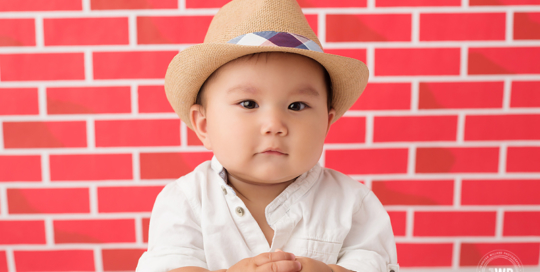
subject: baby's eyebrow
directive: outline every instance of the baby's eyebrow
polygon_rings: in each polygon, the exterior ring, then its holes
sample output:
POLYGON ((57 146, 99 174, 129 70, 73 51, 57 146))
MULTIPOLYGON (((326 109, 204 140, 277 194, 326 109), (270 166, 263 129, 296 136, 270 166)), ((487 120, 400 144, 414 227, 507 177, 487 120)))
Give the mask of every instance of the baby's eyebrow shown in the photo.
MULTIPOLYGON (((227 94, 230 94, 236 92, 245 92, 249 93, 254 94, 258 93, 258 89, 254 87, 247 85, 239 85, 232 87, 228 90, 227 89, 227 94)), ((297 88, 289 94, 293 95, 298 94, 303 94, 311 96, 319 96, 319 92, 313 88, 314 87, 308 85, 300 88, 297 88)))
POLYGON ((228 91, 227 89, 227 94, 230 94, 234 92, 246 92, 254 94, 258 92, 259 91, 255 88, 251 86, 247 85, 237 85, 233 87, 231 87, 228 91))
POLYGON ((304 86, 306 87, 299 88, 290 93, 295 94, 304 94, 312 96, 319 96, 319 92, 316 90, 311 86, 304 86))

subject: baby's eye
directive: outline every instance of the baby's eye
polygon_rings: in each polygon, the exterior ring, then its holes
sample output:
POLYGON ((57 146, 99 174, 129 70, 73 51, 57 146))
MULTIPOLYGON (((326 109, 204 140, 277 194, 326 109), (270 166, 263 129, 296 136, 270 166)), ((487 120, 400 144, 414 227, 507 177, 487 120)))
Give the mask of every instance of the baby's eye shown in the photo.
POLYGON ((257 103, 251 100, 246 100, 241 102, 240 101, 240 105, 245 108, 250 109, 256 108, 258 107, 257 103))
POLYGON ((298 111, 302 110, 308 106, 305 103, 301 102, 294 102, 290 104, 288 108, 289 109, 294 111, 298 111))

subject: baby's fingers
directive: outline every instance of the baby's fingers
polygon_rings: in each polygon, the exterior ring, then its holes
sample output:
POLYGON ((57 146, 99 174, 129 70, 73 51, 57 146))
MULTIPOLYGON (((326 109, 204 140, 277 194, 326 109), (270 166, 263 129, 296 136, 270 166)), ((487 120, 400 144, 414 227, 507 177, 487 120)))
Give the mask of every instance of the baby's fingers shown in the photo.
POLYGON ((267 263, 257 267, 255 270, 257 272, 297 272, 301 270, 301 266, 300 262, 296 261, 287 260, 285 261, 279 261, 267 263))
POLYGON ((262 253, 254 257, 253 256, 253 261, 257 267, 268 263, 279 261, 290 260, 295 260, 295 258, 294 254, 281 251, 277 251, 279 252, 268 252, 262 253))

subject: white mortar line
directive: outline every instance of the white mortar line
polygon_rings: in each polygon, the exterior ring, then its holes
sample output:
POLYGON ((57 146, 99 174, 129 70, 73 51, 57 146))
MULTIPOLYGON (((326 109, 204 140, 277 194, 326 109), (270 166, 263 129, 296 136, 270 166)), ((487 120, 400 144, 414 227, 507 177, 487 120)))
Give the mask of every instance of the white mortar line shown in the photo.
POLYGON ((97 272, 103 272, 103 266, 101 250, 99 246, 95 246, 95 247, 93 250, 95 270, 97 272))
POLYGON ((323 48, 325 48, 326 42, 326 14, 323 12, 319 12, 321 13, 317 13, 317 22, 318 26, 317 27, 318 31, 318 35, 317 35, 319 40, 323 46, 323 48))
POLYGON ((135 227, 135 231, 136 239, 135 243, 140 246, 143 246, 143 237, 142 222, 142 218, 140 215, 136 215, 134 219, 135 227))
POLYGON ((181 11, 185 11, 186 9, 186 5, 185 0, 178 0, 178 9, 181 11))
POLYGON ((5 218, 9 216, 8 211, 7 191, 7 188, 3 187, 5 186, 0 185, 0 216, 1 218, 5 218))
POLYGON ((16 268, 14 254, 13 249, 9 248, 5 249, 7 262, 8 271, 11 272, 16 272, 16 268))
POLYGON ((406 208, 406 238, 413 238, 414 220, 414 212, 413 208, 409 208, 406 208))
POLYGON ((453 245, 452 252, 453 252, 452 257, 452 269, 456 270, 456 271, 460 269, 459 265, 460 253, 461 240, 459 239, 455 239, 452 244, 453 245))
POLYGON ((414 113, 418 112, 419 108, 419 88, 420 80, 416 79, 413 79, 411 82, 411 96, 410 107, 410 111, 414 113))
POLYGON ((35 31, 36 37, 35 35, 36 43, 36 48, 43 48, 44 46, 44 28, 43 23, 44 25, 43 19, 44 21, 43 17, 38 15, 38 16, 35 17, 35 31))
POLYGON ((129 47, 131 48, 136 47, 137 43, 137 22, 136 15, 134 14, 129 14, 128 20, 129 36, 129 47))
POLYGON ((504 143, 503 142, 500 146, 499 151, 499 158, 498 171, 499 175, 504 175, 506 174, 506 170, 507 152, 507 145, 504 143))
POLYGON ((465 114, 461 112, 458 113, 457 127, 457 131, 456 140, 458 144, 460 144, 464 143, 464 139, 465 123, 465 114))
POLYGON ((136 150, 131 154, 132 156, 132 174, 134 182, 137 183, 141 182, 140 171, 140 152, 136 150))
POLYGON ((96 148, 95 139, 95 123, 92 117, 86 119, 86 130, 87 148, 90 150, 92 150, 96 148))
POLYGON ((411 44, 418 44, 420 41, 420 13, 417 11, 413 11, 411 16, 412 21, 411 36, 411 44))
POLYGON ((52 218, 51 219, 48 215, 44 220, 45 227, 46 243, 46 247, 53 247, 55 246, 54 237, 54 226, 52 218))
POLYGON ((45 185, 46 184, 50 183, 51 179, 50 168, 50 155, 45 151, 46 152, 41 152, 41 169, 42 181, 45 185))
POLYGON ((454 180, 454 186, 453 205, 454 208, 457 209, 461 208, 461 200, 462 182, 462 178, 458 177, 455 179, 454 180))
POLYGON ((365 143, 368 147, 369 146, 373 144, 374 122, 374 118, 373 114, 367 114, 365 117, 366 126, 365 127, 365 143))
POLYGON ((495 239, 498 240, 502 239, 503 230, 504 216, 504 212, 503 208, 499 208, 497 209, 496 218, 495 239))
POLYGON ((460 47, 460 78, 467 78, 468 68, 468 46, 464 45, 460 47))
POLYGON ((85 82, 92 82, 94 78, 93 77, 93 60, 92 55, 93 57, 92 51, 89 49, 85 49, 84 52, 84 66, 85 82))
POLYGON ((512 81, 510 78, 506 77, 507 78, 504 78, 503 97, 503 102, 502 109, 504 112, 508 112, 510 110, 511 100, 511 93, 512 81))
POLYGON ((47 110, 47 98, 46 87, 42 84, 41 84, 37 87, 38 103, 38 108, 39 116, 42 117, 46 117, 48 113, 47 110))
POLYGON ((375 0, 367 0, 367 10, 372 11, 376 10, 375 9, 375 0))
POLYGON ((131 84, 130 87, 131 110, 131 114, 136 115, 138 115, 139 111, 138 102, 138 85, 136 84, 131 84))
POLYGON ((4 146, 3 127, 3 123, 1 117, 0 120, 0 152, 4 151, 4 146))
POLYGON ((98 185, 94 183, 95 184, 90 185, 89 188, 90 214, 91 216, 95 216, 99 214, 98 211, 98 198, 97 187, 98 185))
POLYGON ((83 13, 90 13, 91 11, 91 5, 90 0, 82 0, 82 7, 83 13))
POLYGON ((506 9, 506 22, 505 27, 506 25, 505 34, 505 38, 506 42, 512 42, 513 38, 513 18, 514 13, 512 9, 508 9, 507 11, 506 9))
POLYGON ((407 175, 410 176, 414 176, 415 174, 415 167, 416 147, 413 143, 408 149, 407 175))
POLYGON ((374 46, 367 46, 366 49, 366 64, 368 68, 369 72, 369 81, 371 82, 375 77, 375 51, 374 53, 375 49, 374 46))

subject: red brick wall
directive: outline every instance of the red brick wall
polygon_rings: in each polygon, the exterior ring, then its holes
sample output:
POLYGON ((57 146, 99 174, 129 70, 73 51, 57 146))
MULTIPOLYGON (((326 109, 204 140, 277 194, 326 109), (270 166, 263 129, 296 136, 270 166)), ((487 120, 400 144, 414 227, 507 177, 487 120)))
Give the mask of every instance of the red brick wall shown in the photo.
MULTIPOLYGON (((507 249, 516 254, 525 265, 539 267, 540 235, 540 0, 299 0, 309 22, 320 38, 327 52, 357 58, 367 63, 371 76, 366 91, 346 115, 332 126, 321 162, 326 166, 346 173, 371 188, 389 211, 396 237, 399 263, 402 268, 425 267, 453 269, 475 268, 482 255, 494 249, 507 249)), ((164 96, 163 77, 168 63, 178 51, 202 41, 213 14, 228 0, 0 0, 0 271, 108 271, 133 270, 140 255, 146 248, 148 220, 155 197, 162 187, 211 157, 200 144, 194 133, 178 120, 164 96)))

